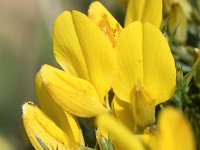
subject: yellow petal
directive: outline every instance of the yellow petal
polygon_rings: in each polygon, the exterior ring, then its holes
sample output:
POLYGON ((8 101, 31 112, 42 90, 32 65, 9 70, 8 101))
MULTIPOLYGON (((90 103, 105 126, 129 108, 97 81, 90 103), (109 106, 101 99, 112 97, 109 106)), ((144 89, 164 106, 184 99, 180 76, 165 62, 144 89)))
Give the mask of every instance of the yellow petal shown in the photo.
POLYGON ((48 65, 44 65, 41 69, 39 73, 41 80, 42 78, 42 83, 54 101, 60 106, 61 106, 64 111, 68 112, 77 116, 84 117, 92 117, 104 112, 107 111, 105 107, 100 103, 99 98, 94 88, 90 83, 85 80, 75 77, 69 73, 67 73, 61 70, 55 68, 48 65))
POLYGON ((23 117, 22 115, 24 125, 29 138, 31 141, 31 142, 35 149, 39 150, 43 150, 45 148, 43 147, 50 149, 56 149, 56 148, 64 150, 67 149, 74 149, 76 145, 72 145, 71 139, 58 127, 57 127, 55 123, 44 114, 37 106, 30 102, 28 102, 23 105, 23 117))
POLYGON ((88 12, 88 17, 98 25, 108 38, 109 38, 113 45, 115 44, 116 39, 117 39, 119 34, 122 29, 121 25, 117 22, 117 21, 110 13, 99 1, 94 1, 90 6, 88 12))
POLYGON ((117 121, 115 118, 110 115, 106 114, 101 114, 103 115, 98 116, 96 122, 98 126, 104 130, 108 131, 112 136, 116 142, 117 143, 121 146, 119 147, 122 148, 125 150, 144 150, 144 148, 138 139, 135 137, 134 136, 130 130, 129 130, 124 126, 118 122, 117 121))
POLYGON ((138 80, 142 82, 143 76, 143 71, 142 46, 142 24, 139 22, 135 22, 128 26, 121 32, 119 37, 117 41, 116 42, 115 49, 118 61, 118 64, 119 70, 113 83, 113 87, 114 91, 116 94, 120 99, 125 101, 130 102, 130 95, 131 91, 138 80))
POLYGON ((184 117, 182 113, 178 111, 173 108, 166 108, 160 115, 158 121, 158 126, 160 133, 159 141, 158 145, 158 149, 161 150, 195 150, 194 138, 192 132, 190 125, 184 117))
POLYGON ((55 57, 57 61, 65 71, 68 71, 75 75, 85 79, 89 79, 88 75, 88 71, 86 65, 86 64, 79 41, 74 25, 73 20, 73 18, 70 12, 65 11, 57 17, 54 24, 53 31, 53 48, 55 57))
POLYGON ((91 21, 88 17, 83 14, 79 12, 73 11, 72 14, 65 12, 58 17, 55 23, 54 28, 54 48, 55 56, 62 55, 62 59, 57 58, 58 62, 66 59, 65 65, 70 67, 74 69, 74 72, 77 72, 78 77, 85 79, 92 83, 96 89, 99 96, 102 101, 104 97, 110 89, 114 74, 116 71, 116 59, 114 50, 111 43, 106 38, 98 26, 91 21))
POLYGON ((155 119, 155 100, 150 98, 147 92, 140 86, 142 85, 137 84, 134 88, 132 92, 131 100, 133 116, 136 126, 137 127, 139 127, 137 130, 143 129, 148 126, 154 123, 155 119))
POLYGON ((135 136, 139 139, 140 139, 145 146, 145 148, 146 146, 148 150, 159 150, 155 148, 157 148, 157 142, 158 144, 157 137, 153 134, 149 134, 143 133, 145 134, 139 134, 135 136))
MULTIPOLYGON (((73 136, 74 140, 75 138, 76 143, 77 143, 82 146, 86 145, 85 144, 84 139, 81 128, 79 124, 78 119, 74 116, 66 112, 65 113, 67 117, 67 119, 69 123, 69 125, 71 129, 73 136)), ((70 138, 72 139, 71 136, 70 138)), ((68 135, 68 132, 67 133, 68 135)))
POLYGON ((117 119, 125 125, 132 131, 134 131, 135 125, 133 118, 131 109, 129 108, 131 107, 129 103, 126 102, 121 100, 116 96, 114 96, 112 103, 112 109, 117 119))
POLYGON ((69 114, 64 112, 62 108, 56 103, 48 92, 47 89, 46 90, 39 72, 36 76, 35 85, 36 89, 37 97, 39 101, 40 106, 44 113, 48 115, 56 124, 56 125, 64 131, 69 137, 72 141, 72 142, 77 143, 81 145, 84 145, 84 142, 82 132, 79 124, 77 119, 73 116, 69 115, 69 114))
POLYGON ((147 93, 152 99, 156 100, 156 104, 159 104, 169 99, 173 94, 175 90, 176 82, 176 71, 174 59, 166 39, 165 38, 159 30, 150 24, 146 22, 143 26, 143 65, 144 70, 143 74, 144 80, 143 79, 145 89, 147 93))
POLYGON ((149 22, 158 27, 159 28, 161 23, 162 17, 162 0, 129 0, 126 12, 125 25, 126 26, 131 23, 135 21, 148 22, 149 22))
POLYGON ((116 72, 116 67, 117 63, 116 59, 115 52, 111 44, 106 38, 98 27, 87 17, 81 13, 76 11, 73 11, 72 13, 76 30, 78 38, 80 42, 87 66, 89 74, 90 79, 89 80, 94 86, 95 87, 100 98, 100 100, 102 100, 108 92, 110 90, 113 79, 116 72))
POLYGON ((159 29, 149 23, 142 24, 139 22, 134 22, 125 28, 120 34, 115 46, 118 62, 119 68, 119 72, 116 76, 116 79, 113 84, 113 88, 117 96, 121 99, 125 101, 130 102, 130 94, 133 89, 137 84, 139 82, 146 93, 150 98, 150 100, 155 101, 156 104, 163 102, 170 98, 173 94, 176 82, 176 73, 174 60, 170 50, 167 42, 165 38, 159 30, 159 29))

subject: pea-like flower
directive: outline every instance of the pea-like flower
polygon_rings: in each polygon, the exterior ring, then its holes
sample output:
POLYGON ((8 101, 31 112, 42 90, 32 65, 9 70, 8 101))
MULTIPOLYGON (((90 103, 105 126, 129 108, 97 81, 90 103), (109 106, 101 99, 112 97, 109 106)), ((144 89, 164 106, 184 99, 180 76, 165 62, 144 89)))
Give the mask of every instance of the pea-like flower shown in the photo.
POLYGON ((144 0, 139 3, 134 0, 129 0, 126 16, 125 27, 123 28, 106 9, 100 2, 93 2, 90 6, 87 16, 77 11, 70 12, 66 11, 59 15, 55 22, 53 30, 53 49, 56 60, 62 69, 58 69, 49 65, 43 65, 36 76, 36 90, 41 110, 34 105, 28 103, 23 106, 24 117, 23 118, 26 130, 34 146, 39 150, 43 143, 49 147, 50 145, 62 147, 63 143, 65 148, 73 149, 84 144, 80 128, 75 116, 82 117, 95 117, 106 112, 110 111, 108 96, 109 91, 112 89, 114 93, 114 97, 112 101, 112 112, 116 115, 117 119, 124 123, 130 129, 134 132, 140 132, 147 126, 155 122, 155 106, 171 98, 176 86, 176 72, 174 60, 167 42, 159 29, 162 13, 162 4, 161 0, 146 1, 144 0), (41 133, 32 125, 31 121, 41 129, 41 133), (151 10, 156 5, 157 9, 151 10), (46 127, 48 121, 50 125, 46 127))
POLYGON ((122 28, 110 13, 98 2, 94 2, 90 7, 88 12, 89 16, 101 29, 110 40, 113 45, 117 59, 117 72, 112 85, 115 95, 112 104, 112 109, 118 119, 127 124, 132 130, 137 130, 136 127, 143 128, 151 124, 155 121, 155 106, 170 99, 175 91, 176 83, 176 71, 174 59, 166 39, 159 29, 162 13, 162 1, 158 0, 148 1, 143 1, 139 2, 134 0, 129 0, 126 16, 128 21, 125 21, 125 28, 122 28), (152 8, 156 5, 157 9, 152 8), (102 19, 104 23, 102 27, 102 19), (106 17, 106 23, 104 22, 106 17))
POLYGON ((82 132, 77 119, 74 117, 67 113, 66 113, 65 117, 66 115, 67 120, 63 120, 63 123, 65 123, 65 127, 66 131, 62 130, 61 128, 57 126, 55 122, 52 120, 41 110, 33 103, 31 102, 26 102, 22 107, 23 111, 23 115, 22 116, 24 125, 29 138, 31 142, 35 149, 40 150, 46 149, 50 149, 67 150, 67 149, 74 150, 81 146, 84 146, 84 140, 82 134, 82 132))

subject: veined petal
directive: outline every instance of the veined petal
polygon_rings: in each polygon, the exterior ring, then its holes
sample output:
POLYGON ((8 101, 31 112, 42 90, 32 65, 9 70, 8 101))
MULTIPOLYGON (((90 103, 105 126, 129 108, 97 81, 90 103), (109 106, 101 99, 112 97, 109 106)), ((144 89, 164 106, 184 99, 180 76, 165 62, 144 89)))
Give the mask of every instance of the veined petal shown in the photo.
POLYGON ((64 112, 62 108, 55 102, 44 86, 40 73, 39 72, 36 76, 35 85, 36 89, 37 97, 38 98, 40 107, 43 111, 46 114, 54 121, 59 128, 60 128, 68 135, 72 142, 77 143, 84 146, 84 142, 83 138, 82 131, 79 124, 77 119, 73 116, 69 114, 64 112))
POLYGON ((143 24, 139 22, 134 22, 125 28, 120 34, 115 47, 118 61, 119 71, 113 84, 113 88, 117 96, 121 99, 125 101, 130 102, 130 94, 132 90, 139 82, 146 93, 150 99, 157 102, 154 103, 158 104, 169 99, 172 95, 174 91, 176 83, 176 73, 174 60, 170 50, 167 42, 165 38, 159 30, 159 29, 149 23, 145 23, 143 24))
MULTIPOLYGON (((87 80, 93 84, 96 89, 102 103, 104 97, 111 88, 111 84, 113 80, 113 77, 116 71, 116 59, 114 50, 111 43, 107 40, 105 36, 97 25, 91 21, 88 17, 81 13, 73 10, 72 14, 65 12, 60 15, 57 19, 54 26, 54 49, 55 55, 57 59, 60 64, 62 63, 71 68, 71 72, 79 77, 87 80)), ((63 67, 64 69, 67 67, 63 67)))
POLYGON ((73 145, 70 138, 58 127, 57 127, 55 123, 44 114, 37 106, 30 102, 28 102, 23 105, 23 117, 22 115, 24 125, 29 138, 31 141, 31 142, 35 149, 39 150, 43 150, 45 148, 43 147, 50 149, 55 149, 57 148, 63 150, 71 149, 75 149, 76 145, 73 145))
POLYGON ((119 37, 117 41, 116 40, 115 50, 117 57, 119 70, 113 83, 113 87, 114 91, 118 97, 122 100, 129 102, 130 102, 130 94, 134 86, 138 80, 142 82, 143 78, 143 67, 142 46, 142 24, 139 22, 135 22, 128 26, 121 32, 119 37))
POLYGON ((162 17, 162 0, 129 0, 126 12, 125 22, 125 26, 126 26, 131 23, 135 21, 140 21, 144 23, 145 22, 149 22, 158 27, 159 28, 161 23, 162 17))
POLYGON ((53 48, 55 57, 57 61, 65 71, 68 71, 74 75, 78 76, 85 79, 89 79, 88 74, 88 72, 86 64, 82 50, 77 35, 74 25, 73 18, 70 12, 65 11, 57 17, 54 24, 53 31, 53 48))
POLYGON ((85 80, 76 77, 72 75, 61 70, 55 68, 48 65, 44 65, 41 69, 39 73, 41 79, 44 86, 47 90, 49 94, 56 103, 66 112, 68 112, 77 116, 84 117, 93 117, 99 114, 107 111, 107 109, 103 106, 99 100, 99 98, 94 88, 90 83, 85 80))
POLYGON ((159 30, 149 23, 145 23, 143 26, 143 65, 144 70, 143 74, 144 80, 144 86, 146 90, 146 92, 152 99, 156 100, 156 104, 159 104, 171 98, 175 90, 176 82, 176 71, 174 59, 166 39, 165 38, 159 30))
POLYGON ((129 108, 131 107, 129 103, 126 102, 121 100, 116 96, 114 96, 112 103, 112 109, 117 119, 125 125, 132 131, 134 131, 135 125, 131 109, 129 108))
POLYGON ((69 124, 69 125, 71 129, 73 136, 75 140, 79 145, 84 146, 85 144, 84 139, 81 128, 79 124, 78 119, 74 116, 66 112, 64 113, 66 114, 69 124))
POLYGON ((116 39, 117 39, 119 34, 122 29, 121 25, 117 22, 117 21, 110 13, 99 1, 94 1, 90 6, 88 12, 88 17, 98 25, 108 38, 109 38, 113 45, 115 44, 116 39))
POLYGON ((95 87, 100 98, 100 100, 104 100, 103 99, 110 89, 113 81, 114 76, 116 72, 116 68, 117 62, 115 52, 111 44, 106 38, 98 27, 87 17, 81 13, 73 10, 72 14, 76 31, 84 56, 87 65, 89 76, 89 80, 94 86, 95 87))
POLYGON ((121 149, 122 147, 125 150, 144 150, 144 148, 142 144, 132 133, 130 130, 129 130, 124 126, 118 122, 115 118, 110 115, 106 114, 101 114, 103 115, 98 116, 96 121, 97 125, 101 129, 108 131, 113 137, 117 144, 118 143, 119 143, 121 149))
POLYGON ((189 124, 185 118, 184 117, 182 113, 178 111, 173 108, 166 108, 166 109, 162 111, 159 117, 158 122, 158 126, 160 133, 158 145, 158 148, 156 149, 163 150, 195 150, 194 138, 192 132, 192 130, 189 124))

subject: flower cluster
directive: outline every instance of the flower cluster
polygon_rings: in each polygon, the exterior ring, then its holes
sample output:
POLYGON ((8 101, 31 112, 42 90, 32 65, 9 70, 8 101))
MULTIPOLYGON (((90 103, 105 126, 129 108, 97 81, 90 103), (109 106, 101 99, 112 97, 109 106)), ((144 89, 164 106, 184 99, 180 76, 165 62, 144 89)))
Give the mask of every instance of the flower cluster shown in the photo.
POLYGON ((176 73, 175 62, 166 38, 159 29, 162 21, 162 0, 129 0, 126 13, 124 28, 116 20, 100 2, 96 1, 90 5, 87 16, 81 12, 75 11, 70 12, 66 11, 59 15, 55 22, 53 30, 53 49, 55 57, 62 70, 48 65, 43 65, 36 76, 36 90, 40 108, 31 102, 28 102, 23 105, 23 120, 26 131, 33 145, 37 150, 48 149, 86 149, 84 139, 81 128, 79 124, 78 117, 87 118, 96 117, 96 136, 100 149, 104 150, 106 146, 110 146, 110 149, 131 150, 195 150, 194 141, 190 126, 181 113, 173 108, 164 109, 159 116, 155 126, 156 119, 155 114, 156 106, 170 99, 174 94, 176 87, 176 73), (111 136, 112 140, 110 145, 101 144, 102 139, 109 141, 111 136))

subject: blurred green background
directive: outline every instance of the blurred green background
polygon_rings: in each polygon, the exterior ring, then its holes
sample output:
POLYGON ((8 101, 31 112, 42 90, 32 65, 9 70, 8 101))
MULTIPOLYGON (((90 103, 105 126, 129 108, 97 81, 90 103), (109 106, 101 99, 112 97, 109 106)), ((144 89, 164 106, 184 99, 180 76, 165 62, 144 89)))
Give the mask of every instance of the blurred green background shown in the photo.
MULTIPOLYGON (((2 150, 20 150, 32 149, 24 131, 21 118, 22 111, 21 106, 24 102, 29 100, 37 102, 35 94, 34 81, 35 76, 41 65, 45 63, 53 65, 57 65, 54 58, 52 48, 52 29, 53 23, 57 15, 59 15, 62 11, 75 9, 86 13, 89 5, 91 1, 89 0, 14 0, 0 0, 0 72, 0 145, 2 150)), ((102 2, 108 7, 111 12, 115 12, 115 15, 118 16, 118 10, 124 10, 113 6, 114 1, 105 1, 102 2)))

